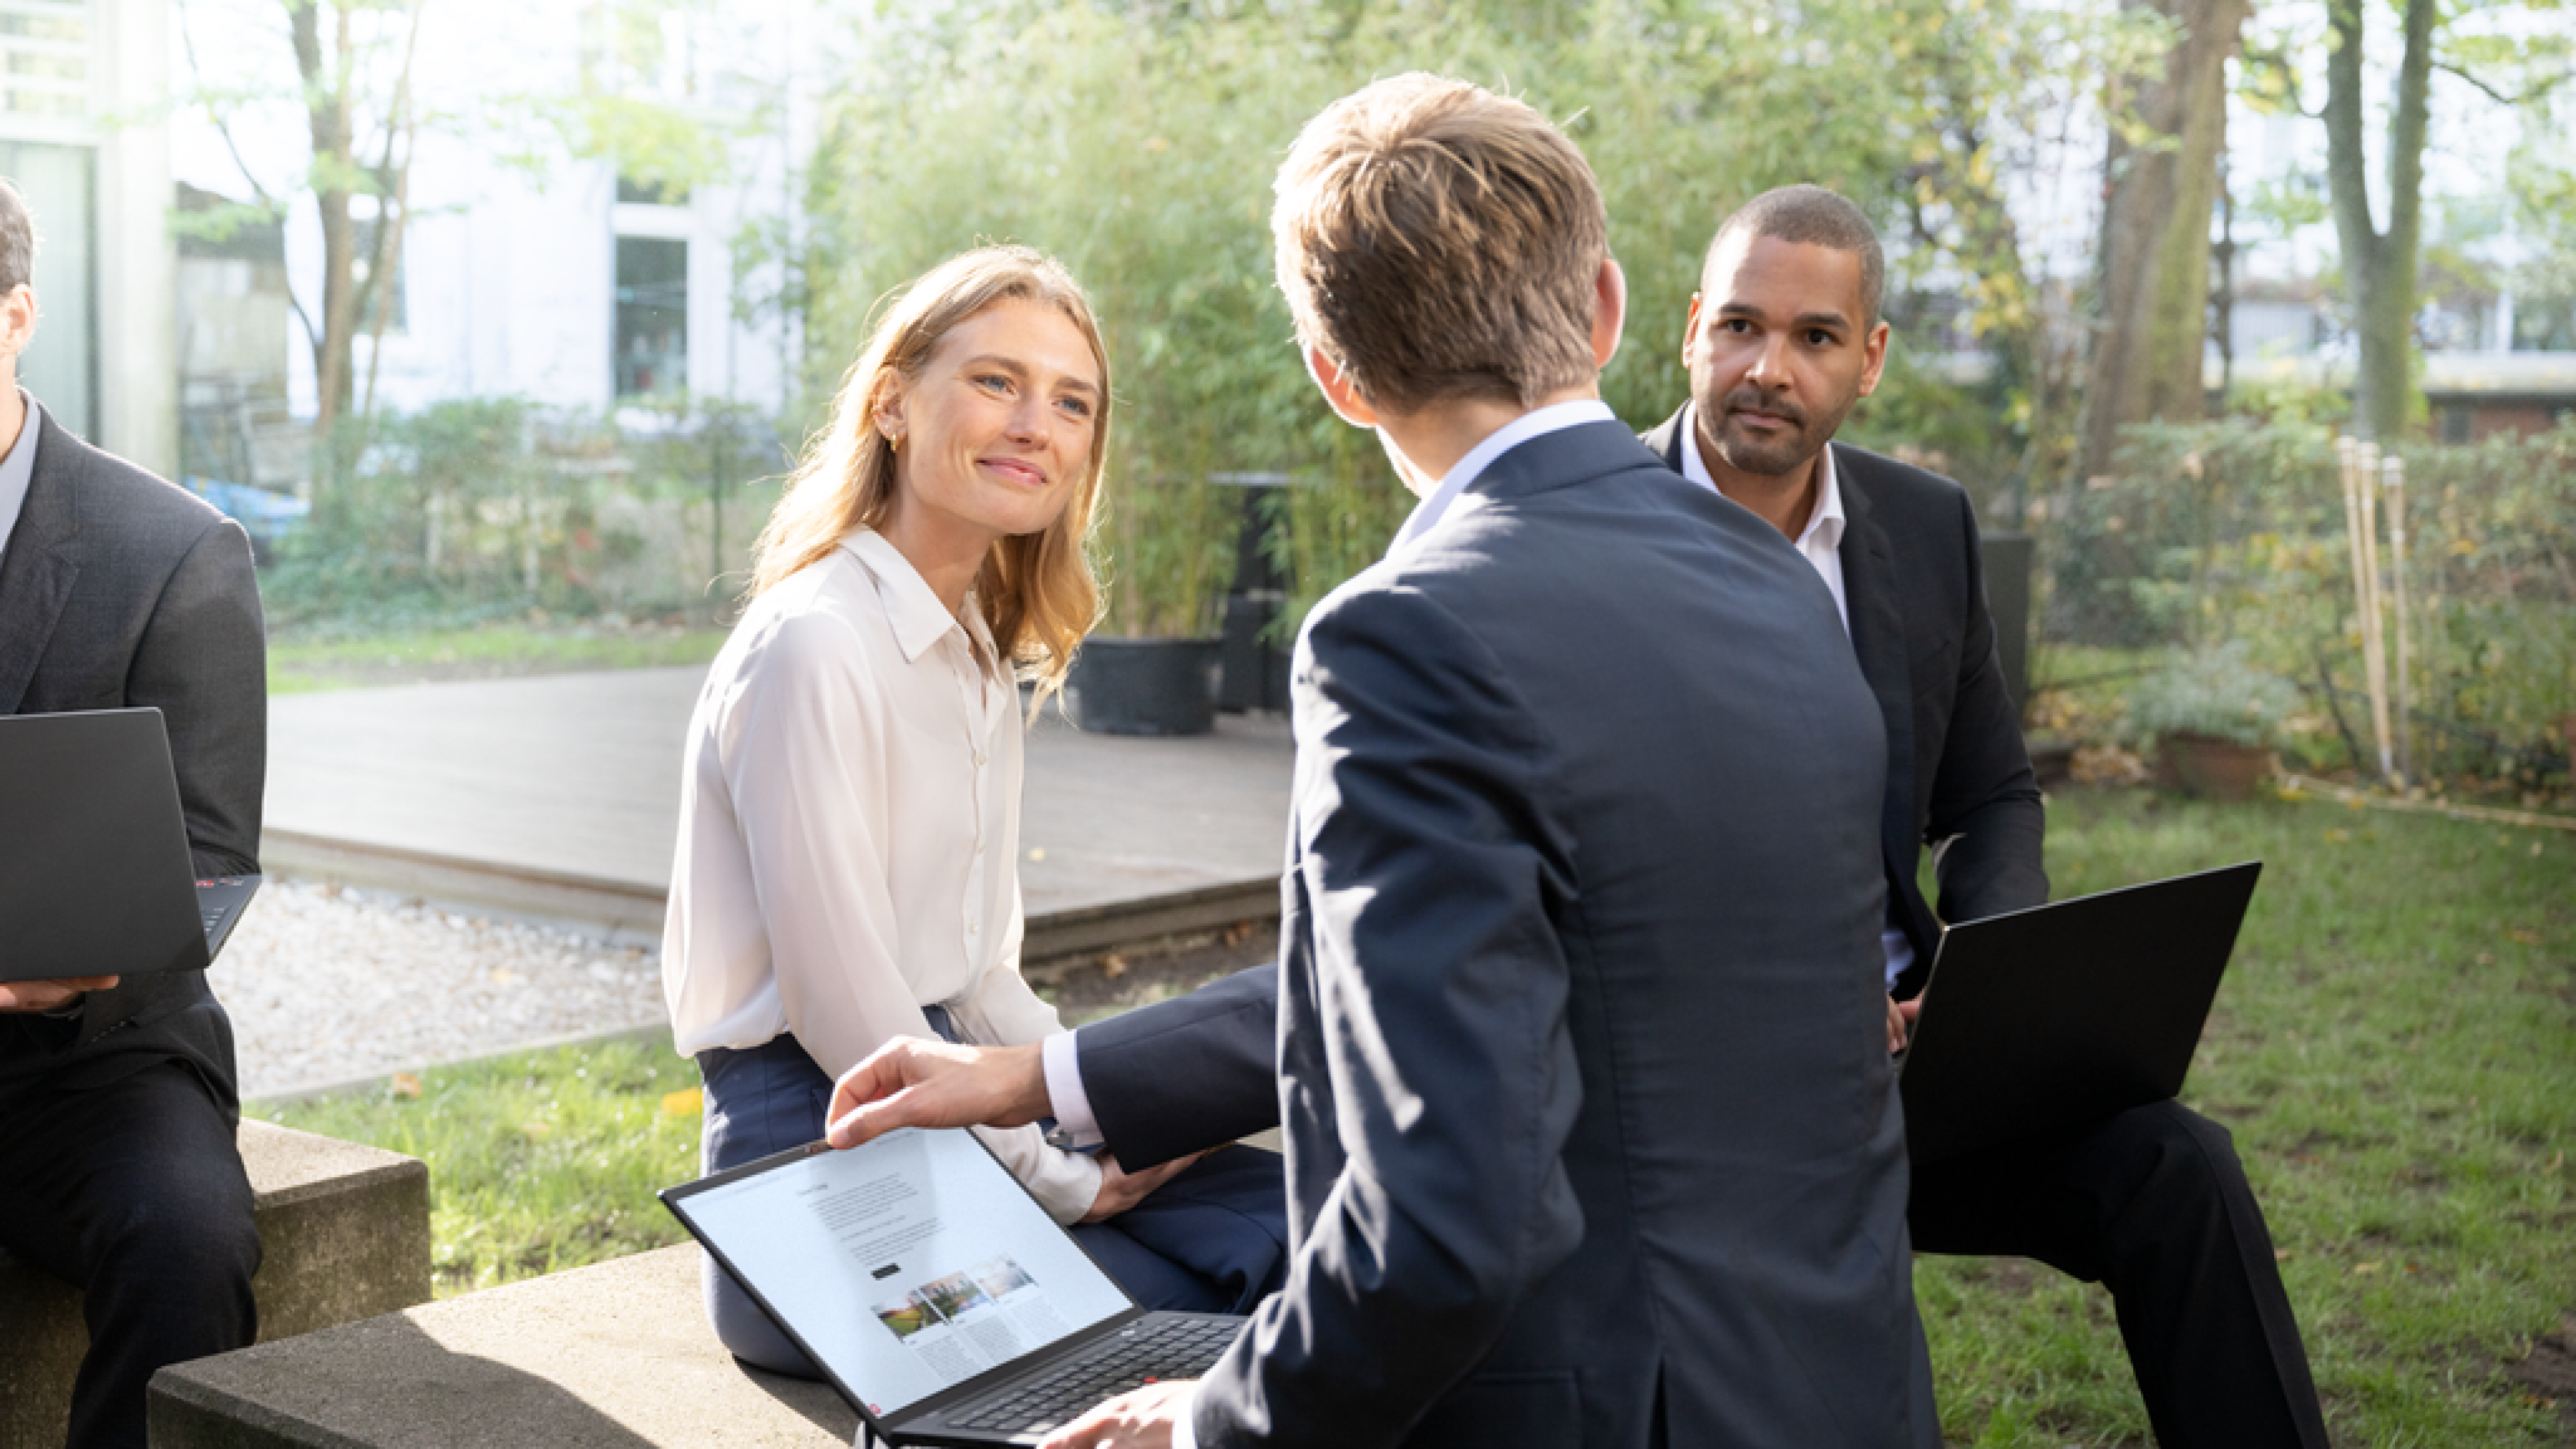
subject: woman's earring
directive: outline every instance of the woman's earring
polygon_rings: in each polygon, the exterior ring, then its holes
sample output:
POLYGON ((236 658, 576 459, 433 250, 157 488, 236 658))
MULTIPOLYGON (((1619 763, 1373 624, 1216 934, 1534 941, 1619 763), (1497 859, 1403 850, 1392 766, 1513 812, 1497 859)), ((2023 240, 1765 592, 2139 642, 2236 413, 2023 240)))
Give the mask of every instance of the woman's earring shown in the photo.
POLYGON ((890 433, 885 435, 891 452, 899 454, 902 439, 900 433, 890 433))

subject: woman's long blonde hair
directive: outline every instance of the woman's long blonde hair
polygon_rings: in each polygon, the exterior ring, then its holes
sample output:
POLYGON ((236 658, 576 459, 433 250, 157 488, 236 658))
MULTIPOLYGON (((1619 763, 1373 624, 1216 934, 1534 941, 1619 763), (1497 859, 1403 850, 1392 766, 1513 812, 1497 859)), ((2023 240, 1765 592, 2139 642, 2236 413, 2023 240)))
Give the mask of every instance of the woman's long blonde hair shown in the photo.
POLYGON ((914 281, 883 315, 836 393, 827 427, 814 436, 755 545, 752 598, 830 554, 851 528, 881 525, 895 504, 896 451, 874 424, 876 402, 888 376, 916 379, 937 345, 954 329, 1004 299, 1054 306, 1073 322, 1092 350, 1101 388, 1087 467, 1058 519, 1039 533, 998 539, 980 569, 973 590, 1000 652, 1038 681, 1040 699, 1060 688, 1075 649, 1099 617, 1100 594, 1086 551, 1105 465, 1112 407, 1108 359, 1093 313, 1080 287, 1060 264, 1029 247, 1002 244, 961 253, 914 281))

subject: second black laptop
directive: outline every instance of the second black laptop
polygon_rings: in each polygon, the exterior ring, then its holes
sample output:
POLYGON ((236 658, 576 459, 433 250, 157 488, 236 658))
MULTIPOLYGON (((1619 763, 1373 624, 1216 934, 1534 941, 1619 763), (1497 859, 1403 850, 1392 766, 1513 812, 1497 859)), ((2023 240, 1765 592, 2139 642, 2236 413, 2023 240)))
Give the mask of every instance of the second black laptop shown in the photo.
POLYGON ((2057 1132, 2179 1094, 2260 872, 2260 862, 2248 862, 1952 926, 1942 938, 1901 1070, 1910 1158, 1918 1165, 2009 1141, 2057 1132))

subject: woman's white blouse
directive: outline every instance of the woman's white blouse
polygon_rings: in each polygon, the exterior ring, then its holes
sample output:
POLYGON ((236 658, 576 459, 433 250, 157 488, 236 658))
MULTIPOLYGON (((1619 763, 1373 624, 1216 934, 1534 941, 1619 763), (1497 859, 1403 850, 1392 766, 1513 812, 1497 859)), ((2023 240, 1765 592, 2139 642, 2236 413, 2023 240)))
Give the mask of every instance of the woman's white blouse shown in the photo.
MULTIPOLYGON (((1018 973, 1022 917, 1016 869, 1024 751, 1016 685, 978 660, 995 657, 984 622, 970 598, 964 627, 882 535, 862 528, 831 554, 755 599, 712 666, 691 721, 663 957, 664 986, 680 1052, 757 1047, 787 1030, 834 1079, 894 1035, 931 1035, 921 1005, 944 1004, 959 1032, 975 1042, 1012 1045, 1063 1030, 1054 1008, 1036 997, 1018 973)), ((1047 1147, 1036 1127, 978 1132, 1060 1223, 1078 1220, 1096 1198, 1100 1170, 1090 1158, 1047 1147)))

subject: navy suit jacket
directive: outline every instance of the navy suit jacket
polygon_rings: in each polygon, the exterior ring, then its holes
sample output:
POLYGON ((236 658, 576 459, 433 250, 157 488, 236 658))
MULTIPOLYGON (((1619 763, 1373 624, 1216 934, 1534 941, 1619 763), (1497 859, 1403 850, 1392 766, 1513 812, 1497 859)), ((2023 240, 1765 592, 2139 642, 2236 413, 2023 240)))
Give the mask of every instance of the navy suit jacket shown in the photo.
MULTIPOLYGON (((163 710, 194 868, 206 875, 255 873, 265 762, 264 631, 248 541, 241 527, 198 498, 80 440, 36 408, 27 422, 40 430, 29 490, 0 564, 0 715, 153 706, 163 710)), ((78 1016, 62 1019, 0 1012, 0 1089, 95 1086, 162 1060, 189 1061, 227 1105, 236 1095, 231 1027, 200 971, 132 978, 111 991, 91 993, 78 1016)))
POLYGON ((1877 843, 1886 745, 1870 694, 1814 572, 1760 519, 1678 480, 1622 426, 1604 421, 1533 438, 1498 458, 1429 537, 1336 590, 1307 620, 1293 672, 1298 761, 1283 908, 1278 1047, 1294 1259, 1290 1279, 1198 1389, 1194 1426, 1206 1445, 1937 1444, 1927 1365, 1912 1302, 1902 1121, 1886 1052, 1878 934, 1887 906, 1877 843))

